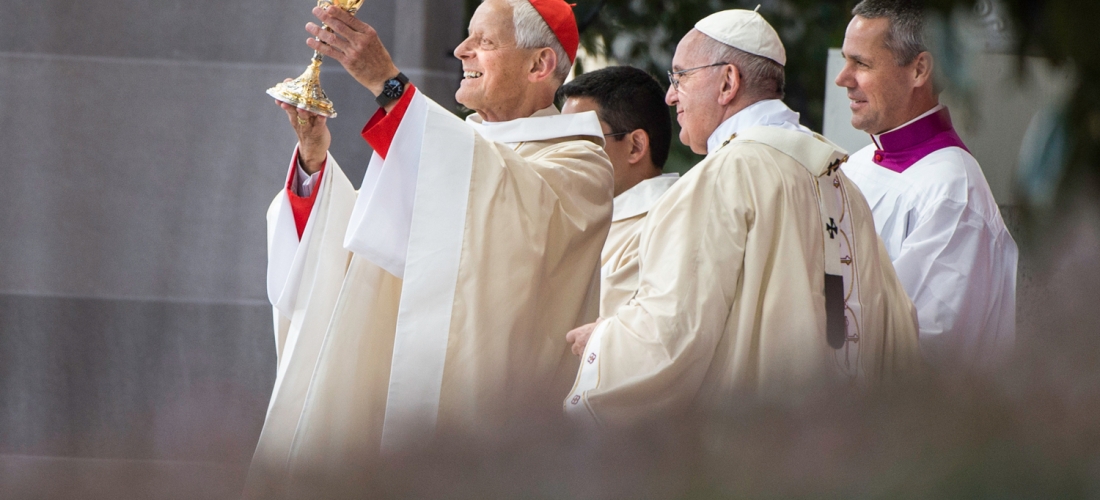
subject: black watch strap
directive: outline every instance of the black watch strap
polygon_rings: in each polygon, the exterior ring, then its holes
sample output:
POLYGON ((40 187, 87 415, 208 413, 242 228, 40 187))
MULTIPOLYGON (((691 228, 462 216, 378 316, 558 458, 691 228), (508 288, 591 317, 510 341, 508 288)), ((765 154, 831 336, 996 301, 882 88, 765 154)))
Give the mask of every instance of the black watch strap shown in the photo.
POLYGON ((395 77, 388 80, 384 83, 381 93, 376 97, 376 101, 381 109, 395 101, 401 98, 404 93, 406 85, 410 80, 402 73, 398 73, 395 77))

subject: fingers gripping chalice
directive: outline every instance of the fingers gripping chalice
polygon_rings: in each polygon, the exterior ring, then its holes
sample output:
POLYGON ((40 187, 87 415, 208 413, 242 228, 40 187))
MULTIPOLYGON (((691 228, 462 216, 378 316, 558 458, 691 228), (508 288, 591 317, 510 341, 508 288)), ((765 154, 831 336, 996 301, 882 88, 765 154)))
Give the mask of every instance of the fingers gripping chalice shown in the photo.
MULTIPOLYGON (((280 83, 267 90, 267 94, 278 100, 308 111, 331 118, 336 116, 332 101, 328 99, 320 85, 319 72, 323 57, 321 53, 315 51, 310 64, 300 76, 293 80, 280 83)), ((322 7, 333 6, 345 10, 353 16, 365 0, 319 0, 317 5, 322 7)), ((331 27, 321 26, 331 32, 331 27)))

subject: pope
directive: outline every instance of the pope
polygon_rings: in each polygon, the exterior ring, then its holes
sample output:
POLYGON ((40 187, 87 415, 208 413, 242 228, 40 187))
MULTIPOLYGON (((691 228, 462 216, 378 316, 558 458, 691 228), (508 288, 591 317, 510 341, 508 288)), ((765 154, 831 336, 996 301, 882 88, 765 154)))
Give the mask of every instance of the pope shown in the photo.
POLYGON ((681 141, 707 157, 671 186, 649 211, 638 236, 639 283, 628 301, 599 323, 570 331, 566 338, 583 351, 575 386, 564 401, 565 412, 580 421, 611 427, 694 412, 711 412, 749 396, 794 401, 834 385, 866 387, 919 370, 916 315, 874 230, 871 212, 859 191, 839 169, 846 152, 799 124, 799 116, 783 103, 785 51, 774 29, 756 11, 726 10, 704 18, 677 44, 666 102, 676 108, 681 141))

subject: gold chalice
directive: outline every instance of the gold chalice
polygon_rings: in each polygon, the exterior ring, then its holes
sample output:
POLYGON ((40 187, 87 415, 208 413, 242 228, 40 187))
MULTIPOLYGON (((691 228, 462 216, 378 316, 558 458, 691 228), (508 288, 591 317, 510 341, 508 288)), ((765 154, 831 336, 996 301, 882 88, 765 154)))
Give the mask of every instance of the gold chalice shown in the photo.
MULTIPOLYGON (((310 64, 302 74, 292 81, 279 83, 266 92, 278 100, 308 111, 317 114, 332 118, 337 116, 332 101, 328 99, 321 87, 319 79, 319 70, 323 57, 321 53, 315 51, 310 64)), ((318 0, 318 6, 332 6, 343 9, 354 15, 365 0, 318 0)), ((332 31, 327 25, 321 25, 325 30, 332 31)))

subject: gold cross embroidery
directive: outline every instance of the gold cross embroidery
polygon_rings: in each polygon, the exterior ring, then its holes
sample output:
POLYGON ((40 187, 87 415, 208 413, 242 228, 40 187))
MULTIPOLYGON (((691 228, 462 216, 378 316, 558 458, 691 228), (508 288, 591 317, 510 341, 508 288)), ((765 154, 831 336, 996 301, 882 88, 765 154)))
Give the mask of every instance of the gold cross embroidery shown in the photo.
POLYGON ((832 175, 842 164, 848 161, 849 157, 846 155, 838 159, 829 165, 827 171, 828 171, 828 175, 832 175))
POLYGON ((732 140, 736 138, 737 134, 733 133, 725 142, 723 142, 719 148, 720 149, 724 147, 729 144, 732 140))

